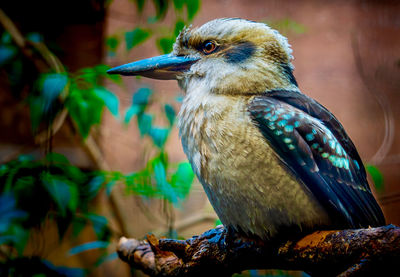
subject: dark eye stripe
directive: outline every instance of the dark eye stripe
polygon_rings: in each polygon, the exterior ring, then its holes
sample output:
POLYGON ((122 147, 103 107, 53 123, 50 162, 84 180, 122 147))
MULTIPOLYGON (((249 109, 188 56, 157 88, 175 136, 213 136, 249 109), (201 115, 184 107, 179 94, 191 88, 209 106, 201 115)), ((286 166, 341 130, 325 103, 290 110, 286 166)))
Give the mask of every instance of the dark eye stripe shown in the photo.
POLYGON ((244 61, 251 57, 255 52, 256 51, 256 47, 252 42, 246 41, 234 45, 225 52, 225 57, 227 62, 232 63, 239 63, 244 61))

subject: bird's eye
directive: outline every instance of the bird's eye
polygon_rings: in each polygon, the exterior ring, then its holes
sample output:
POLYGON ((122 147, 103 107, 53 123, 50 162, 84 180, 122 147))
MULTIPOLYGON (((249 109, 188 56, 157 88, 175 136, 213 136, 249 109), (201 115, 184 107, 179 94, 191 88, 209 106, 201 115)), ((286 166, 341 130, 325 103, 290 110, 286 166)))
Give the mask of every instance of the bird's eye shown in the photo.
POLYGON ((206 41, 203 45, 203 46, 202 50, 204 54, 210 54, 216 50, 217 46, 215 42, 211 41, 206 41))

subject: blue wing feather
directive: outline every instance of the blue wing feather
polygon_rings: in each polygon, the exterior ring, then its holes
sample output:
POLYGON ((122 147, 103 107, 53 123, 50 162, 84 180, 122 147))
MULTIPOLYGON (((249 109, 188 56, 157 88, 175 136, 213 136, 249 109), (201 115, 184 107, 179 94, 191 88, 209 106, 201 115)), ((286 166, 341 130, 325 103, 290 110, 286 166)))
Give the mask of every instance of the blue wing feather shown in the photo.
POLYGON ((288 104, 296 108, 301 110, 324 123, 331 131, 340 142, 342 146, 350 157, 357 162, 359 168, 358 170, 358 174, 361 174, 364 179, 366 179, 366 172, 361 159, 353 143, 345 131, 342 125, 336 118, 333 114, 322 105, 312 98, 308 96, 297 91, 275 90, 270 91, 268 95, 273 98, 279 100, 288 104))
POLYGON ((366 174, 361 160, 352 142, 345 132, 342 126, 330 112, 314 100, 296 92, 286 92, 285 96, 283 91, 273 91, 267 95, 255 97, 250 104, 249 110, 264 136, 276 152, 280 159, 295 176, 304 183, 328 212, 333 222, 334 227, 341 228, 355 228, 384 225, 385 221, 381 210, 370 190, 366 178, 366 174))

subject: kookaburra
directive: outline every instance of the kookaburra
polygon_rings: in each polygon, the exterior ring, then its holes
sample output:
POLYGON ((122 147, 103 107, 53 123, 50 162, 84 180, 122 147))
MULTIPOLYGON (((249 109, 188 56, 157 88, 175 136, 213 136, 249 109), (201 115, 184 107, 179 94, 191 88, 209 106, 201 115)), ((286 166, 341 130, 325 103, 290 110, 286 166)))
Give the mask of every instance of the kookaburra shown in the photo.
POLYGON ((178 125, 183 148, 214 209, 222 222, 228 229, 264 239, 270 239, 293 227, 302 230, 353 228, 385 225, 385 219, 379 206, 371 193, 363 163, 354 145, 338 120, 324 107, 313 99, 300 92, 293 74, 292 51, 286 38, 265 24, 236 18, 215 19, 197 28, 185 28, 178 37, 171 53, 123 65, 109 70, 109 74, 138 75, 158 79, 176 79, 184 92, 184 99, 178 117, 178 125))

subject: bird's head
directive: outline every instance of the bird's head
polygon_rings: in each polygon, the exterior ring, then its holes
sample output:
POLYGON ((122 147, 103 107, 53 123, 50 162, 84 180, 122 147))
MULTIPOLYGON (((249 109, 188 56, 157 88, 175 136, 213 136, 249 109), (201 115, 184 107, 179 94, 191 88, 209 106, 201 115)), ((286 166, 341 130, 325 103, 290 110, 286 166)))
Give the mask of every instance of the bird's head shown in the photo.
POLYGON ((293 69, 291 50, 286 38, 265 24, 236 18, 215 19, 197 28, 186 27, 179 35, 170 54, 164 55, 127 64, 109 70, 110 74, 137 75, 158 79, 177 79, 182 89, 190 91, 190 87, 206 87, 211 93, 226 94, 253 94, 260 93, 273 89, 297 89, 297 84, 292 73, 293 69))

